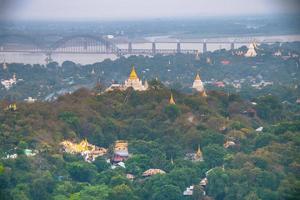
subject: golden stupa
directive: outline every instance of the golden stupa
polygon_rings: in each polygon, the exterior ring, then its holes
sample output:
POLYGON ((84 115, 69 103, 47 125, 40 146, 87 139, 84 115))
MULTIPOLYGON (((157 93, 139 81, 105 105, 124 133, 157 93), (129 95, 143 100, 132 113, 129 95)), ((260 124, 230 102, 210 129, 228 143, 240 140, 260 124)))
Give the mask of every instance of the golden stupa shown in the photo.
POLYGON ((173 99, 173 94, 171 92, 170 101, 169 99, 169 104, 174 105, 176 104, 174 98, 173 99))
POLYGON ((134 66, 133 66, 130 74, 129 79, 133 80, 138 79, 137 73, 136 72, 134 66))

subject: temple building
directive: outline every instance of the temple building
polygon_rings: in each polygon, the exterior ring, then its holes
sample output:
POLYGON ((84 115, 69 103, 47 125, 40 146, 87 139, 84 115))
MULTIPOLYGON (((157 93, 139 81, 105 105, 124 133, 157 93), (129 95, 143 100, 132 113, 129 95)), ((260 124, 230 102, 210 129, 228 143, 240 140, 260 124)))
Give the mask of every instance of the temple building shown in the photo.
POLYGON ((204 89, 204 87, 200 77, 199 74, 197 74, 192 86, 192 88, 199 92, 201 96, 206 97, 207 95, 204 89))
POLYGON ((128 142, 123 140, 117 140, 115 143, 114 150, 113 159, 112 157, 112 162, 115 163, 122 162, 128 159, 129 155, 128 150, 128 142))
POLYGON ((251 43, 248 48, 248 50, 245 55, 245 57, 256 57, 257 56, 257 52, 256 51, 257 45, 255 43, 251 43))
POLYGON ((112 84, 108 89, 107 87, 106 91, 112 91, 117 89, 120 90, 125 90, 130 87, 137 91, 144 91, 148 89, 148 84, 146 80, 144 84, 143 85, 142 80, 140 80, 136 72, 134 67, 133 66, 130 74, 127 80, 126 79, 123 85, 119 84, 112 84))
POLYGON ((198 147, 198 149, 195 155, 195 161, 203 161, 203 156, 202 152, 200 148, 200 144, 198 147))
POLYGON ((104 148, 96 146, 91 144, 85 139, 86 140, 83 140, 79 143, 74 143, 70 141, 66 140, 60 143, 60 145, 64 148, 62 148, 64 152, 72 154, 81 154, 86 162, 94 162, 97 157, 105 155, 107 152, 108 151, 104 148))
POLYGON ((176 104, 174 98, 173 99, 173 94, 171 92, 170 101, 169 99, 169 104, 174 105, 176 104))
POLYGON ((158 174, 166 174, 166 172, 160 169, 150 169, 146 170, 145 172, 143 172, 142 176, 145 177, 147 177, 152 176, 158 174))
POLYGON ((17 110, 17 106, 16 103, 11 103, 13 104, 10 104, 3 110, 8 111, 16 111, 17 110))
POLYGON ((13 78, 6 80, 1 80, 1 84, 8 90, 15 84, 17 83, 17 80, 15 72, 13 75, 13 78))
POLYGON ((185 157, 185 160, 191 160, 192 162, 196 162, 203 161, 203 155, 199 144, 197 151, 194 153, 187 153, 185 157))

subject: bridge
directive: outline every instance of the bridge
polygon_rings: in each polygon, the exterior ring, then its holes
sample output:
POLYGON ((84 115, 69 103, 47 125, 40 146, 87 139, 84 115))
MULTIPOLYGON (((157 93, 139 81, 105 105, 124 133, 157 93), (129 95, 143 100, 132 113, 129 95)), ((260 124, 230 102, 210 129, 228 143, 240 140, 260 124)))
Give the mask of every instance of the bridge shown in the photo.
POLYGON ((40 53, 47 55, 50 59, 52 54, 114 54, 118 56, 127 55, 137 55, 174 54, 178 53, 195 54, 201 49, 203 53, 208 52, 208 45, 230 45, 231 50, 235 49, 235 45, 240 44, 246 45, 254 41, 258 43, 268 43, 283 42, 279 40, 259 40, 252 38, 235 39, 231 38, 227 39, 213 39, 191 40, 182 40, 170 39, 151 41, 127 41, 120 44, 112 41, 101 36, 87 35, 77 35, 62 37, 51 43, 44 46, 45 43, 34 37, 23 35, 0 35, 0 52, 40 53), (175 48, 161 48, 157 46, 163 44, 167 45, 174 44, 175 48), (141 44, 150 46, 150 48, 134 48, 134 45, 141 46, 141 44), (194 44, 193 48, 183 48, 181 47, 186 44, 194 44))

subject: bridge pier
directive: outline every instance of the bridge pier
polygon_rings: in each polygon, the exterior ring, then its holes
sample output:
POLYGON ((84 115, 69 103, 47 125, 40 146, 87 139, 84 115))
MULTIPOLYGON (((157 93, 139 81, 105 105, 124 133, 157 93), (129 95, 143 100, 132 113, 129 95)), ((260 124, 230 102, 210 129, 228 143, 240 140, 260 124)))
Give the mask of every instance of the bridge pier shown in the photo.
POLYGON ((132 54, 132 42, 129 42, 128 45, 128 53, 131 54, 132 54))
POLYGON ((235 49, 234 44, 232 41, 231 46, 231 50, 234 50, 235 49))
POLYGON ((181 43, 179 41, 177 44, 177 53, 181 53, 181 43))
MULTIPOLYGON (((109 43, 107 41, 105 44, 105 51, 106 53, 110 53, 111 47, 109 43)), ((101 47, 100 50, 101 52, 101 47)))
POLYGON ((152 54, 155 55, 156 53, 156 43, 154 42, 152 42, 152 54))
POLYGON ((51 52, 47 52, 46 55, 46 60, 45 58, 46 64, 52 63, 50 62, 53 62, 53 60, 51 56, 51 52))
POLYGON ((206 53, 207 51, 207 43, 205 41, 203 44, 203 53, 206 53))

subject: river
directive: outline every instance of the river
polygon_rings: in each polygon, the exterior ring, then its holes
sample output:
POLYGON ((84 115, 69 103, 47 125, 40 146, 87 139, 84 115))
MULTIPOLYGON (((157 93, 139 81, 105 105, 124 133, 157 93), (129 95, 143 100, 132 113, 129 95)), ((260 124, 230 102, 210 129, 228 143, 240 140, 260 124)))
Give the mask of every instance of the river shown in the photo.
MULTIPOLYGON (((118 58, 115 54, 69 54, 63 53, 65 54, 52 54, 52 59, 60 64, 67 60, 72 61, 79 64, 85 65, 103 61, 103 60, 108 59, 114 60, 118 58)), ((8 63, 14 63, 37 64, 46 64, 46 55, 41 53, 24 53, 0 52, 0 63, 4 61, 8 63)), ((170 41, 175 42, 179 40, 169 35, 160 36, 146 37, 144 39, 150 42, 155 41, 157 49, 176 49, 176 43, 160 43, 160 41, 170 41)), ((207 47, 208 51, 212 51, 220 49, 230 49, 230 44, 212 44, 208 41, 219 41, 223 40, 232 41, 241 41, 244 39, 249 39, 250 37, 222 37, 220 38, 209 38, 205 40, 208 42, 207 47)), ((258 41, 269 40, 275 40, 283 42, 287 42, 300 41, 300 35, 279 35, 277 36, 262 36, 252 37, 250 38, 258 41)), ((184 43, 184 41, 188 42, 190 39, 181 39, 181 49, 190 49, 199 50, 199 52, 202 52, 203 46, 199 43, 184 43)), ((132 49, 152 49, 152 44, 150 43, 132 43, 132 49)), ((121 43, 116 45, 122 49, 127 49, 129 44, 125 43, 121 43)), ((248 45, 245 43, 239 43, 234 45, 236 49, 244 45, 248 45)), ((198 39, 191 39, 194 41, 203 41, 203 37, 198 39)))

